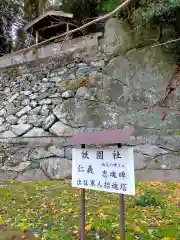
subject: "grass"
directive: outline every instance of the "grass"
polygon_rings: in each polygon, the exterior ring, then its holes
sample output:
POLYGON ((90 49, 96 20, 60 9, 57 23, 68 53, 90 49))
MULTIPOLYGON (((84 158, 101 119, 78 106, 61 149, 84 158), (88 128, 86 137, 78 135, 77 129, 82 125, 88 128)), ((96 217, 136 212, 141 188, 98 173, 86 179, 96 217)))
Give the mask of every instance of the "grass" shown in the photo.
MULTIPOLYGON (((53 182, 38 183, 3 182, 8 185, 0 189, 0 239, 4 240, 9 239, 22 239, 23 235, 27 237, 23 239, 37 239, 51 240, 55 239, 68 240, 72 239, 74 240, 79 239, 79 234, 80 212, 79 206, 80 200, 79 190, 72 188, 68 182, 58 181, 51 181, 53 182), (33 237, 35 231, 39 234, 39 238, 33 237), (30 231, 25 233, 22 231, 26 230, 30 231)), ((180 239, 180 183, 162 184, 157 182, 155 183, 149 183, 137 184, 135 197, 125 197, 126 211, 126 240, 137 239, 145 240, 162 239, 167 240, 180 239)), ((87 205, 86 220, 87 239, 91 240, 96 239, 120 239, 118 235, 119 231, 119 199, 117 194, 108 194, 103 192, 91 191, 87 191, 86 200, 87 205)))

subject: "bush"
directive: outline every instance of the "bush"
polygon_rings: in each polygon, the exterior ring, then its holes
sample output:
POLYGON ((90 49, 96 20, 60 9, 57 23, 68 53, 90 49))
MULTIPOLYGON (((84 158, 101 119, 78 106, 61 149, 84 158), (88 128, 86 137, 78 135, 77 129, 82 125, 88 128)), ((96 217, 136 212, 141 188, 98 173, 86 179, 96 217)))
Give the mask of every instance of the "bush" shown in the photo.
POLYGON ((153 206, 158 206, 160 205, 160 201, 155 198, 156 197, 151 194, 153 193, 148 192, 144 192, 143 196, 142 194, 138 199, 135 199, 135 203, 138 207, 139 206, 145 207, 150 206, 148 207, 153 206))

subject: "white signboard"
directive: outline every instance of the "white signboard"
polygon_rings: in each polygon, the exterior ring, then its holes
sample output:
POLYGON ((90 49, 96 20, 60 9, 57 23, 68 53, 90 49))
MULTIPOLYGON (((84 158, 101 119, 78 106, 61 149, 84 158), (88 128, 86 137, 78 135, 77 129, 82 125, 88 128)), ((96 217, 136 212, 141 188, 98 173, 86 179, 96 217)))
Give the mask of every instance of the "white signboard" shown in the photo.
POLYGON ((81 188, 97 190, 115 193, 120 193, 130 195, 135 195, 135 188, 134 165, 134 161, 133 148, 124 147, 116 149, 83 149, 73 149, 72 156, 72 186, 77 188, 81 188))

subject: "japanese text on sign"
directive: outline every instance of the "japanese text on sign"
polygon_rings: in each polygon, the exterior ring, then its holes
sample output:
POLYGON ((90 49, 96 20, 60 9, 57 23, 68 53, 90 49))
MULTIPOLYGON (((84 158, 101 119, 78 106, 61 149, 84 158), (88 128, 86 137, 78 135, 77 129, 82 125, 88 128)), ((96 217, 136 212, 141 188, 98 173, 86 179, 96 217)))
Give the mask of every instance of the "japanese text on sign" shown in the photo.
POLYGON ((73 187, 89 189, 104 191, 108 192, 121 193, 131 195, 135 195, 135 188, 134 167, 134 163, 133 148, 123 147, 124 148, 112 149, 73 149, 72 178, 72 185, 73 187))

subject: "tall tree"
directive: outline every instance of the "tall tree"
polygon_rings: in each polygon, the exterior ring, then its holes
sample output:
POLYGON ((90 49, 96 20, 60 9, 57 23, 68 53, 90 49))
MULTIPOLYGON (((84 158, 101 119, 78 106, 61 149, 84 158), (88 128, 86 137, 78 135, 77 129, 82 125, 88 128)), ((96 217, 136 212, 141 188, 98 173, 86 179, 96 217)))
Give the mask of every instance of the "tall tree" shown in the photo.
MULTIPOLYGON (((60 10, 62 10, 65 12, 73 13, 73 18, 74 22, 76 25, 80 26, 91 20, 93 19, 91 18, 95 18, 99 15, 100 0, 62 0, 62 6, 60 6, 60 10)), ((94 25, 92 25, 82 30, 83 34, 87 34, 87 33, 96 31, 98 24, 94 25)))
POLYGON ((61 9, 65 11, 66 12, 71 12, 74 14, 74 18, 75 20, 80 22, 81 25, 84 19, 96 17, 98 16, 98 14, 99 0, 63 0, 62 3, 61 9))
POLYGON ((10 53, 12 49, 13 35, 13 26, 16 22, 20 13, 21 9, 19 4, 17 1, 9 0, 0 0, 0 56, 1 56, 7 53, 10 53))
POLYGON ((31 21, 41 15, 46 8, 49 3, 49 0, 24 0, 24 16, 26 20, 27 18, 27 21, 31 21))

